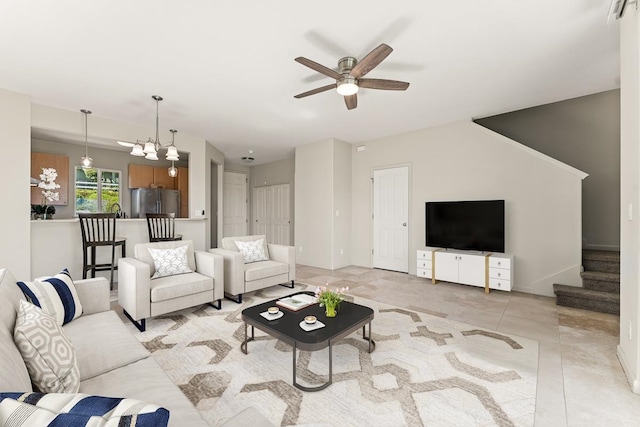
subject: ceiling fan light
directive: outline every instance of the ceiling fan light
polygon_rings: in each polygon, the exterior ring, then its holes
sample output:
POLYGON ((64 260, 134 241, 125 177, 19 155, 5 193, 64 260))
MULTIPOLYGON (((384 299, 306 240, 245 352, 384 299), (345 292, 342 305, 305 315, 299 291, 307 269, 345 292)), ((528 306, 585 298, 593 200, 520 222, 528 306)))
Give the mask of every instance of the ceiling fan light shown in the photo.
POLYGON ((156 152, 152 152, 154 153, 147 153, 145 157, 148 160, 158 160, 158 158, 156 152))
POLYGON ((337 93, 343 96, 348 96, 356 94, 358 91, 358 86, 356 83, 356 79, 352 77, 347 77, 337 84, 337 93))
POLYGON ((176 160, 179 160, 176 158, 180 156, 179 155, 176 147, 174 146, 170 146, 167 148, 167 152, 166 156, 168 160, 173 160, 168 157, 176 157, 175 161, 176 160))
POLYGON ((118 140, 117 143, 122 146, 125 147, 132 147, 137 144, 135 144, 135 143, 123 141, 118 140))
POLYGON ((145 156, 142 145, 138 144, 135 144, 132 148, 130 154, 134 156, 138 156, 140 157, 145 156))
POLYGON ((144 144, 144 148, 143 151, 145 154, 156 153, 155 144, 151 141, 149 141, 144 144))

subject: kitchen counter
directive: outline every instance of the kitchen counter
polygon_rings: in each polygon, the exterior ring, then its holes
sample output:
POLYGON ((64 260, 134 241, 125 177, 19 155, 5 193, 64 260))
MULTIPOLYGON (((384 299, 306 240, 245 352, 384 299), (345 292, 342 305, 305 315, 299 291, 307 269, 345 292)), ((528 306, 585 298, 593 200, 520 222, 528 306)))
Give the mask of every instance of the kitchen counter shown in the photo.
MULTIPOLYGON (((78 218, 72 219, 31 220, 31 255, 32 277, 37 277, 56 274, 64 268, 68 268, 73 280, 82 279, 82 237, 78 218)), ((116 219, 116 235, 127 238, 126 247, 126 256, 133 256, 133 249, 135 244, 148 242, 148 231, 145 218, 116 219)), ((193 240, 195 250, 205 250, 205 237, 207 221, 206 217, 196 218, 176 218, 176 234, 183 234, 183 240, 193 240)), ((97 248, 97 254, 98 262, 110 262, 110 250, 106 248, 97 248)), ((110 272, 96 272, 97 276, 108 277, 110 272)), ((119 248, 116 253, 120 253, 119 248)))

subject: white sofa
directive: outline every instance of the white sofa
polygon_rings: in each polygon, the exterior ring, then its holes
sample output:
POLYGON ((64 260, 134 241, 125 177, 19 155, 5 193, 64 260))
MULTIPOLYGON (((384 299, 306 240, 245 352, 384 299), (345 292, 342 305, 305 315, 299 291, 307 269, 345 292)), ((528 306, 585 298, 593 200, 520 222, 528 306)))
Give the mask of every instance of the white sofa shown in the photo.
MULTIPOLYGON (((83 314, 63 327, 74 346, 78 362, 81 382, 79 392, 92 395, 130 398, 159 405, 170 411, 169 425, 177 427, 186 426, 204 426, 208 425, 181 390, 173 383, 148 352, 128 330, 126 326, 114 311, 109 311, 109 282, 103 278, 77 280, 75 284, 83 309, 83 314)), ((0 392, 33 392, 32 386, 25 364, 13 338, 15 320, 20 301, 24 297, 11 273, 6 269, 0 269, 0 392)))
POLYGON ((220 255, 224 258, 224 287, 225 297, 238 303, 242 303, 242 294, 280 284, 289 284, 293 289, 296 275, 295 262, 295 247, 266 243, 266 235, 253 235, 251 236, 226 237, 222 239, 222 248, 211 248, 209 252, 220 255), (235 241, 248 242, 253 242, 263 239, 269 260, 246 263, 238 248, 235 241))
POLYGON ((202 251, 194 251, 192 240, 146 243, 142 243, 134 245, 134 257, 120 258, 118 262, 118 301, 126 316, 140 331, 144 331, 146 319, 152 317, 201 304, 208 303, 217 309, 221 309, 221 300, 224 295, 224 285, 223 260, 222 256, 202 251), (181 274, 151 279, 155 271, 154 262, 149 252, 148 248, 163 249, 172 249, 187 245, 187 260, 192 273, 181 274), (212 304, 217 301, 217 305, 212 304))

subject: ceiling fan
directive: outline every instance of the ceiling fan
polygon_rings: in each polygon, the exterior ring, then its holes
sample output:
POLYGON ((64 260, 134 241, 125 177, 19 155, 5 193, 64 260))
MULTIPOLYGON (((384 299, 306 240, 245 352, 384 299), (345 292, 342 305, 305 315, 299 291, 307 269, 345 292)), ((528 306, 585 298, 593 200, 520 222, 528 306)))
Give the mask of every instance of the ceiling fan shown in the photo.
POLYGON ((339 94, 344 96, 347 109, 351 110, 357 107, 357 91, 361 88, 384 90, 406 90, 410 83, 394 80, 362 78, 384 60, 394 49, 383 43, 370 52, 359 62, 353 57, 345 57, 339 60, 338 65, 338 71, 333 70, 306 58, 302 57, 295 58, 295 61, 331 78, 335 79, 336 83, 317 88, 294 96, 297 99, 323 92, 335 88, 339 94))

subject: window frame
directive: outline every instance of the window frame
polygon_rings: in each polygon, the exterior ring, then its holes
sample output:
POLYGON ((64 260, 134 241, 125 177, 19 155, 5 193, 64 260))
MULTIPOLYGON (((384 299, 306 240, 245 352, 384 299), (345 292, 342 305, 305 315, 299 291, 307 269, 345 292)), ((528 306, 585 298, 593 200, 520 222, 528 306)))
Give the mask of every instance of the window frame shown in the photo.
MULTIPOLYGON (((102 177, 103 173, 118 173, 118 204, 122 205, 122 178, 123 174, 122 170, 104 168, 92 167, 87 169, 93 169, 97 171, 97 176, 96 180, 97 186, 97 198, 96 205, 98 209, 97 213, 102 213, 101 207, 103 199, 102 195, 103 187, 103 182, 102 177)), ((78 217, 77 202, 77 196, 78 186, 77 175, 78 169, 86 169, 81 166, 74 166, 74 190, 73 194, 74 208, 74 216, 78 217)))

